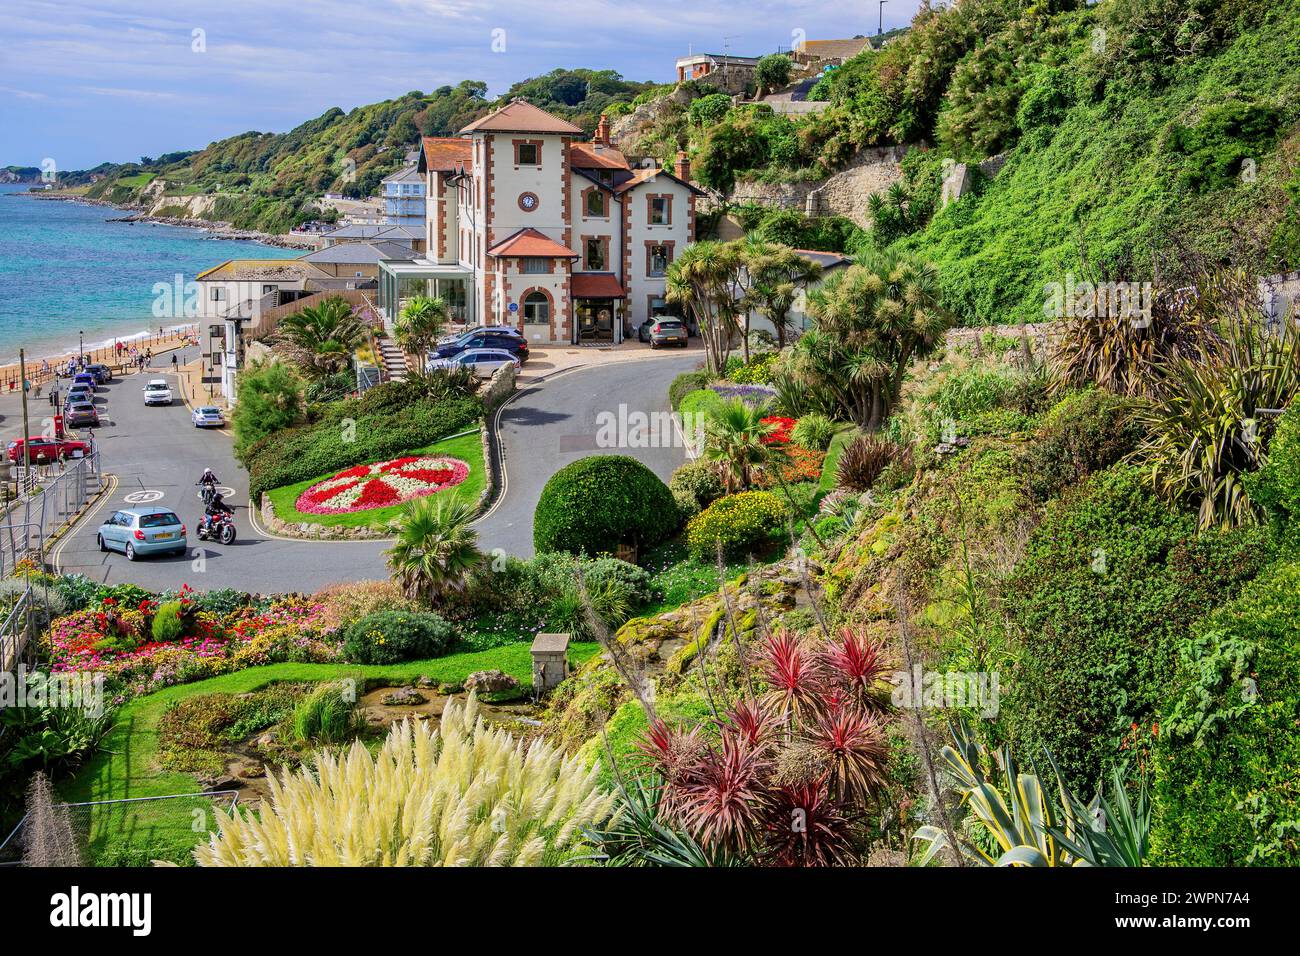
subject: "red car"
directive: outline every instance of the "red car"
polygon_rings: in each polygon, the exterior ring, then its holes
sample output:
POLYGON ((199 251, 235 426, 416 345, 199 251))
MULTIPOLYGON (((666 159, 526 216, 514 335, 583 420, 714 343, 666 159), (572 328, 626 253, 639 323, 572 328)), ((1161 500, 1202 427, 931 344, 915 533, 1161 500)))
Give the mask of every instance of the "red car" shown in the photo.
MULTIPOLYGON (((44 436, 32 436, 26 440, 30 445, 30 459, 32 463, 48 463, 60 458, 64 459, 85 457, 90 454, 90 444, 84 441, 67 439, 57 439, 44 436)), ((21 463, 24 459, 24 439, 17 439, 9 442, 7 446, 8 459, 14 463, 21 463)))

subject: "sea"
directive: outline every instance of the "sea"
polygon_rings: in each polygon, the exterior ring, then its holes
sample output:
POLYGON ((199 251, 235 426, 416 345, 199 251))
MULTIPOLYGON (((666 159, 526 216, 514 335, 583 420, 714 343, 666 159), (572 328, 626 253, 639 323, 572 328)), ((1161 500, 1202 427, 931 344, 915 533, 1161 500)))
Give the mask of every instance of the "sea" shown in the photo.
POLYGON ((180 275, 181 288, 197 274, 231 258, 294 258, 305 252, 247 241, 216 239, 200 228, 106 221, 129 213, 108 207, 32 198, 27 185, 0 184, 0 365, 16 362, 21 347, 30 360, 77 351, 80 333, 87 349, 193 321, 182 316, 155 316, 156 284, 163 283, 174 289, 180 275))

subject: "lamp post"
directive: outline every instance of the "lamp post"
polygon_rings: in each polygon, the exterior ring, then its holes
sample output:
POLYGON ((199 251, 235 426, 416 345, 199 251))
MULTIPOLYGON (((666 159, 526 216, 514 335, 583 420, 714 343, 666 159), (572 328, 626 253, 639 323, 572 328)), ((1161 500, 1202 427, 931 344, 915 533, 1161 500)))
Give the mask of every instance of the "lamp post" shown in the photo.
POLYGON ((887 0, 879 0, 878 36, 883 34, 883 8, 887 0))
POLYGON ((79 364, 84 366, 84 330, 79 330, 79 364))

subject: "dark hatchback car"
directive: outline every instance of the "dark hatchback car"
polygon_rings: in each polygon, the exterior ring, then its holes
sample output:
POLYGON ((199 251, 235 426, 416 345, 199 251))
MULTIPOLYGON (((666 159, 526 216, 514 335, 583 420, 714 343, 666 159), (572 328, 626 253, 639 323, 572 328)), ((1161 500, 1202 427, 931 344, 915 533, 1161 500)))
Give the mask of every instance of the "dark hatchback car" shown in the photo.
POLYGON ((98 384, 104 384, 111 381, 113 377, 111 368, 106 365, 98 363, 94 363, 86 366, 85 371, 95 376, 95 378, 98 384))
POLYGON ((648 339, 652 349, 668 345, 676 345, 683 348, 688 347, 688 332, 685 324, 682 320, 677 318, 661 317, 651 324, 648 334, 648 339))
POLYGON ((430 355, 436 359, 451 358, 468 349, 501 349, 509 352, 523 363, 528 357, 528 346, 525 339, 513 332, 486 330, 466 333, 456 340, 438 345, 430 355))

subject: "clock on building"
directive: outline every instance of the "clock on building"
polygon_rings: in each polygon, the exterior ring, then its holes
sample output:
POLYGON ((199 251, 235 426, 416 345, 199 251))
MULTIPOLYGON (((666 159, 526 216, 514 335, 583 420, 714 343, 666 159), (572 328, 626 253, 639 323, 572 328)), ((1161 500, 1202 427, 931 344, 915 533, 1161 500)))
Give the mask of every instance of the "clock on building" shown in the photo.
POLYGON ((539 203, 537 195, 531 192, 525 192, 519 196, 518 203, 521 209, 525 211, 530 212, 536 209, 539 203))

